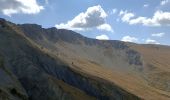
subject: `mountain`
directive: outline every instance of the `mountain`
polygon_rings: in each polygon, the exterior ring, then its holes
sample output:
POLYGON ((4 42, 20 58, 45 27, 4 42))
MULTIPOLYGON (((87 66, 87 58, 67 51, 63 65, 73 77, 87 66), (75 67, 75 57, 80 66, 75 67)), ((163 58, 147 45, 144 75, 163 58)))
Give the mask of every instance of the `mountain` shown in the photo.
POLYGON ((15 24, 4 19, 0 19, 0 100, 143 100, 170 100, 170 47, 168 46, 145 44, 128 43, 114 40, 102 40, 90 39, 70 30, 51 28, 43 28, 39 25, 33 24, 15 24))

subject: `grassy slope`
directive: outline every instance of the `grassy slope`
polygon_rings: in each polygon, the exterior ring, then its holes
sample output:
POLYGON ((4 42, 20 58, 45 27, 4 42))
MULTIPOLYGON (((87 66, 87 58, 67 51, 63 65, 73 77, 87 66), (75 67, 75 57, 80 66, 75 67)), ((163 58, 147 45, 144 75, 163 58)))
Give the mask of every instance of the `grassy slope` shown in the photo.
POLYGON ((170 78, 170 47, 155 45, 145 45, 141 46, 137 45, 132 46, 132 48, 133 48, 139 52, 143 55, 143 58, 145 62, 145 66, 144 64, 145 69, 144 72, 146 80, 150 86, 154 87, 159 92, 168 97, 170 97, 170 86, 169 88, 170 78))
POLYGON ((165 97, 167 96, 160 94, 163 93, 164 95, 164 91, 160 91, 151 87, 148 84, 147 86, 147 82, 140 77, 139 77, 125 73, 120 72, 116 71, 110 71, 112 70, 101 68, 103 67, 96 66, 92 64, 87 64, 86 62, 86 65, 78 64, 77 63, 76 67, 73 67, 74 69, 82 72, 83 73, 89 74, 90 75, 95 78, 100 78, 111 82, 118 85, 119 86, 124 89, 144 99, 152 100, 156 100, 155 98, 157 98, 157 100, 163 99, 166 100, 170 99, 168 98, 170 97, 165 97), (155 91, 159 91, 158 93, 155 91))
MULTIPOLYGON (((164 91, 159 91, 159 90, 152 87, 148 85, 148 83, 142 78, 138 76, 124 72, 122 72, 118 70, 111 70, 103 67, 97 64, 96 64, 84 59, 78 59, 74 58, 74 60, 68 59, 68 57, 66 56, 59 56, 62 61, 64 61, 70 65, 73 69, 79 72, 83 73, 89 77, 99 80, 103 79, 111 82, 130 92, 144 99, 151 100, 161 100, 159 99, 167 100, 170 98, 165 95, 164 91), (74 64, 70 63, 73 62, 74 62, 74 64)), ((46 51, 48 52, 53 54, 51 55, 56 55, 51 52, 47 50, 46 51)), ((62 55, 61 53, 60 55, 62 55)))
MULTIPOLYGON (((169 92, 161 91, 159 88, 157 89, 149 85, 147 81, 140 77, 135 75, 119 71, 120 70, 112 70, 104 68, 101 66, 88 61, 88 60, 81 58, 83 59, 79 59, 73 58, 75 60, 68 59, 67 56, 70 56, 68 55, 65 56, 60 56, 60 58, 63 62, 64 61, 72 66, 73 69, 79 72, 84 73, 89 77, 95 78, 96 79, 100 78, 114 83, 115 84, 116 84, 128 91, 137 95, 145 99, 152 100, 164 100, 169 99, 169 92), (74 65, 71 64, 72 61, 74 61, 74 65)), ((156 56, 154 58, 153 55, 156 54, 152 52, 152 49, 148 50, 145 48, 143 49, 142 50, 140 46, 138 47, 131 47, 139 51, 144 57, 145 61, 152 62, 152 64, 156 64, 157 67, 162 70, 169 70, 167 65, 164 66, 162 65, 169 62, 167 61, 159 63, 159 67, 156 63, 161 59, 157 59, 156 56), (153 58, 158 60, 151 61, 153 60, 153 58), (150 56, 147 56, 148 55, 150 56)), ((160 56, 158 57, 165 59, 169 59, 168 52, 163 55, 162 56, 162 51, 160 51, 160 56)), ((46 52, 51 54, 51 53, 51 52, 45 49, 43 50, 46 51, 46 52)), ((54 54, 52 54, 52 55, 56 55, 54 54)), ((57 54, 56 56, 58 57, 57 54)))

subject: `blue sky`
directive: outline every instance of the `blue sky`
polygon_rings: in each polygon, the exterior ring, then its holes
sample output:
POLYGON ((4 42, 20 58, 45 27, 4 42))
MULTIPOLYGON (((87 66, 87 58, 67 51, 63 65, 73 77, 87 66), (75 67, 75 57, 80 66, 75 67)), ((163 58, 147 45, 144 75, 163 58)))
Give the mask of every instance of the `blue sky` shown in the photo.
POLYGON ((170 45, 170 0, 111 0, 0 0, 0 17, 4 18, 15 23, 20 23, 18 24, 27 23, 34 23, 42 25, 42 27, 46 28, 51 27, 64 28, 73 30, 85 36, 92 38, 102 39, 119 40, 131 42, 142 43, 157 44, 170 45))

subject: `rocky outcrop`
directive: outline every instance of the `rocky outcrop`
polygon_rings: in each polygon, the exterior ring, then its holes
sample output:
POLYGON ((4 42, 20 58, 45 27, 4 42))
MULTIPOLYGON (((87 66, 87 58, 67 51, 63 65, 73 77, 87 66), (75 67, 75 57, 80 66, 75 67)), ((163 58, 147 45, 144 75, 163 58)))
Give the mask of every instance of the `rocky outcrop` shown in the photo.
POLYGON ((133 65, 131 64, 138 65, 142 66, 143 64, 141 59, 141 55, 136 51, 130 49, 129 48, 126 52, 129 62, 129 64, 133 65))
POLYGON ((27 95, 25 90, 17 79, 17 78, 6 66, 3 58, 0 54, 0 80, 1 78, 0 85, 0 100, 28 100, 28 95, 27 95))

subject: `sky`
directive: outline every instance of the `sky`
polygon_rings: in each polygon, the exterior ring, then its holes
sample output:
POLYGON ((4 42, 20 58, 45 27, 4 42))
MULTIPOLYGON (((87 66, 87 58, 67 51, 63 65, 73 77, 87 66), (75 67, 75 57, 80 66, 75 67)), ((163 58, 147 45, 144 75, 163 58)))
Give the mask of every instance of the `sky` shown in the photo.
POLYGON ((127 42, 132 42, 146 44, 153 44, 170 45, 170 0, 0 0, 0 17, 10 21, 18 24, 29 23, 35 23, 40 25, 44 28, 55 27, 59 29, 67 29, 75 31, 87 37, 91 38, 95 38, 101 40, 119 40, 127 42))

